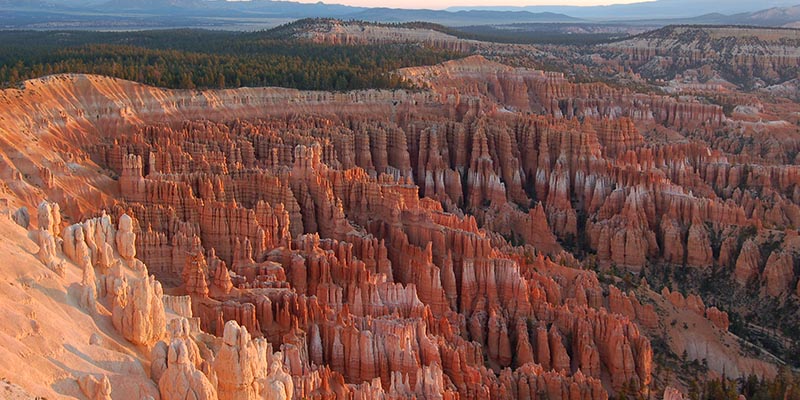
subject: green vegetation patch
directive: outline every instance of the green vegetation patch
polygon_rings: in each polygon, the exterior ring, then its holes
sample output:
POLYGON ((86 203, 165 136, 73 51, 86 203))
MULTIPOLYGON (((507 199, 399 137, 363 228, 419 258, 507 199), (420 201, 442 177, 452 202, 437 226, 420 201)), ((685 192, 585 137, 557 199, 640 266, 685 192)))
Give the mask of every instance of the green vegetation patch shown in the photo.
POLYGON ((338 46, 318 44, 279 37, 280 30, 248 33, 183 29, 178 30, 126 32, 24 31, 0 31, 0 85, 7 87, 16 85, 25 80, 60 73, 85 73, 105 75, 161 87, 186 89, 278 86, 309 90, 347 90, 371 88, 410 88, 409 84, 390 72, 404 67, 434 64, 463 56, 458 53, 436 50, 413 44, 396 44, 353 46, 338 46))

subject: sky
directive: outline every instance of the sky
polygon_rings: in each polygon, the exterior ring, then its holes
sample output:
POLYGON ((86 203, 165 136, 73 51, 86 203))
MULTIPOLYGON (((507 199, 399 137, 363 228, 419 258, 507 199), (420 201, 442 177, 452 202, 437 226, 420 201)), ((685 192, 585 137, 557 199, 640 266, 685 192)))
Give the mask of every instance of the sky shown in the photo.
MULTIPOLYGON (((376 7, 409 8, 442 9, 455 6, 524 6, 551 5, 588 6, 642 2, 644 0, 325 0, 324 2, 330 4, 344 4, 353 6, 376 7)), ((315 3, 319 0, 294 0, 305 3, 315 3)))

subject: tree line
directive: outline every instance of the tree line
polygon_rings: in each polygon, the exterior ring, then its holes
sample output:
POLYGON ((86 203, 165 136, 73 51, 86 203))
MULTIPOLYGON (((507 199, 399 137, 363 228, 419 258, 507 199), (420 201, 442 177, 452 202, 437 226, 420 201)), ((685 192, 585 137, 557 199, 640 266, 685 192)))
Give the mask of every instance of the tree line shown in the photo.
POLYGON ((434 64, 461 56, 456 53, 432 49, 412 44, 399 44, 348 46, 334 46, 274 37, 269 31, 245 33, 197 30, 165 30, 133 32, 50 32, 12 31, 0 32, 0 85, 7 87, 16 85, 25 80, 60 73, 88 73, 105 75, 161 87, 187 89, 277 86, 311 90, 346 90, 370 88, 410 88, 409 84, 390 72, 403 67, 434 64))

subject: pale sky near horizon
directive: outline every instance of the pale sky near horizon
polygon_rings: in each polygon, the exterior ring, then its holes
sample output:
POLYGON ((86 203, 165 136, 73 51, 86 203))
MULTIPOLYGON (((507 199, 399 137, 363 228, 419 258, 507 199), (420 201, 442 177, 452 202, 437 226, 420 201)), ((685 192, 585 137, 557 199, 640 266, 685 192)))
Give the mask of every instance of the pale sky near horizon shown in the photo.
MULTIPOLYGON (((442 9, 455 6, 537 6, 541 5, 554 6, 588 6, 633 3, 647 1, 645 0, 324 0, 323 2, 327 4, 342 4, 354 6, 371 7, 379 7, 429 9, 442 9)), ((320 0, 294 0, 304 3, 315 3, 320 0)))

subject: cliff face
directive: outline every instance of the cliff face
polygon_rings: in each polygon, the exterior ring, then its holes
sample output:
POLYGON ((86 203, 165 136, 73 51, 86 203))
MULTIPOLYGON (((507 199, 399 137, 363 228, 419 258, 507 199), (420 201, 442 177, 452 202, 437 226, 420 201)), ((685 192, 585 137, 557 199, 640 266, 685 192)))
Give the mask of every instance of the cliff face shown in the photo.
MULTIPOLYGON (((598 84, 572 84, 559 75, 506 67, 477 57, 433 67, 400 71, 432 89, 424 92, 359 92, 339 94, 270 89, 208 92, 165 91, 97 77, 70 76, 29 83, 25 91, 2 92, 0 160, 12 170, 8 192, 17 204, 37 204, 42 191, 60 207, 45 203, 38 210, 40 261, 58 270, 59 249, 81 275, 78 298, 88 311, 107 318, 126 340, 150 348, 151 379, 163 398, 329 398, 392 398, 461 399, 550 397, 604 399, 622 389, 646 391, 653 376, 653 353, 648 335, 667 325, 653 304, 672 304, 724 332, 729 325, 727 314, 691 295, 649 293, 647 302, 607 284, 566 250, 579 248, 594 253, 599 268, 646 271, 649 263, 662 261, 703 269, 716 265, 729 269, 741 284, 764 282, 766 295, 790 296, 795 285, 791 241, 762 260, 755 240, 739 242, 749 230, 789 227, 795 220, 799 175, 792 167, 742 164, 700 140, 664 144, 644 134, 655 127, 692 132, 723 127, 721 107, 664 97, 640 95, 598 84), (35 138, 44 145, 19 153, 15 147, 35 138), (79 223, 60 230, 60 213, 79 223), (759 186, 760 190, 741 192, 741 182, 759 186)), ((729 369, 737 356, 720 344, 712 368, 729 369)))
POLYGON ((450 61, 434 66, 413 67, 401 69, 398 74, 413 83, 429 88, 457 102, 462 96, 479 97, 481 101, 473 106, 484 108, 500 108, 506 111, 531 112, 561 118, 587 118, 603 120, 595 133, 600 142, 611 155, 642 143, 641 136, 630 121, 621 117, 626 117, 636 121, 663 124, 683 128, 704 124, 714 126, 723 122, 724 118, 721 107, 692 101, 678 101, 668 97, 637 94, 624 89, 615 88, 599 83, 578 84, 568 81, 562 73, 514 68, 488 60, 480 56, 473 56, 463 59, 450 61))
POLYGON ((722 27, 670 26, 623 41, 602 46, 600 50, 608 58, 649 77, 672 79, 676 73, 693 68, 712 69, 731 81, 751 85, 757 80, 771 84, 779 83, 795 78, 800 62, 800 53, 797 46, 800 37, 796 30, 744 27, 722 27))
POLYGON ((464 53, 484 52, 489 53, 510 53, 525 52, 529 54, 535 54, 539 51, 531 45, 508 44, 464 39, 431 28, 384 25, 357 21, 345 21, 329 19, 311 20, 287 33, 291 38, 331 45, 364 45, 387 44, 413 44, 455 52, 464 53))
POLYGON ((310 41, 316 43, 322 43, 332 45, 354 45, 400 43, 411 43, 458 52, 471 52, 476 50, 480 47, 488 47, 489 44, 473 40, 460 39, 454 36, 431 29, 422 29, 364 24, 356 22, 331 21, 322 21, 295 33, 293 37, 310 41))

